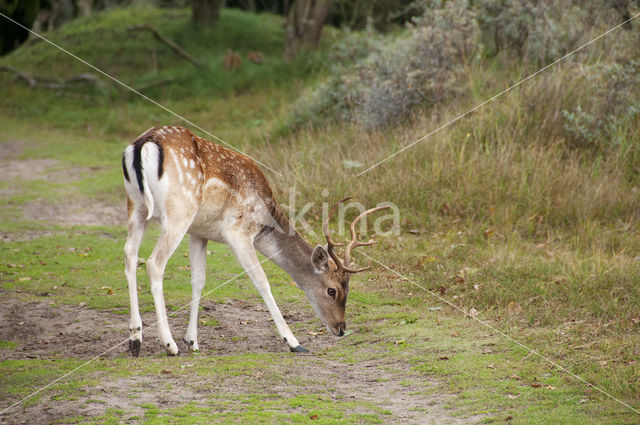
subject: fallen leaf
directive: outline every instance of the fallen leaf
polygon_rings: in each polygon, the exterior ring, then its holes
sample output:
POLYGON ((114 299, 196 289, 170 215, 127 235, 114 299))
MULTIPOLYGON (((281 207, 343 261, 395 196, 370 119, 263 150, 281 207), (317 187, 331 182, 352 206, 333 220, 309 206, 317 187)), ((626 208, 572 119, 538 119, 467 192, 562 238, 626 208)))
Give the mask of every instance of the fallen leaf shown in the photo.
POLYGON ((521 378, 521 377, 515 374, 513 374, 509 377, 513 379, 520 380, 521 378))
POLYGON ((29 281, 33 279, 30 277, 22 277, 17 280, 19 281, 29 281))
POLYGON ((446 361, 450 359, 449 358, 448 356, 441 356, 437 358, 439 359, 438 360, 442 361, 446 361))
POLYGON ((487 368, 494 369, 495 369, 495 368, 494 364, 489 364, 488 363, 487 368))
POLYGON ((247 54, 247 59, 251 62, 256 64, 260 64, 262 63, 264 58, 262 53, 258 51, 249 51, 247 54))
POLYGON ((441 311, 442 309, 442 307, 428 307, 427 310, 432 311, 441 311))
POLYGON ((589 402, 589 400, 587 399, 583 399, 585 398, 581 399, 577 402, 580 404, 583 404, 589 402))
POLYGON ((506 307, 506 311, 510 314, 521 314, 522 312, 522 307, 518 304, 513 301, 512 301, 508 303, 506 307))
POLYGON ((403 340, 397 340, 399 341, 394 341, 394 345, 400 345, 405 344, 405 341, 403 340))
POLYGON ((532 384, 531 382, 531 387, 538 388, 542 387, 542 384, 539 382, 533 382, 532 384))
POLYGON ((609 363, 605 360, 601 360, 603 361, 599 361, 598 364, 601 366, 605 366, 609 363))
POLYGON ((522 395, 520 394, 517 395, 507 394, 507 398, 512 399, 510 400, 514 400, 520 397, 522 395))
POLYGON ((550 390, 554 390, 556 387, 550 385, 546 385, 548 386, 545 386, 545 388, 550 390))
POLYGON ((319 418, 320 417, 316 414, 312 414, 314 415, 310 415, 310 419, 313 420, 315 420, 319 418))
POLYGON ((172 371, 166 369, 162 369, 161 372, 161 374, 166 375, 171 375, 173 374, 172 371))
POLYGON ((469 311, 469 314, 470 316, 475 318, 478 314, 478 312, 475 308, 471 308, 469 311))

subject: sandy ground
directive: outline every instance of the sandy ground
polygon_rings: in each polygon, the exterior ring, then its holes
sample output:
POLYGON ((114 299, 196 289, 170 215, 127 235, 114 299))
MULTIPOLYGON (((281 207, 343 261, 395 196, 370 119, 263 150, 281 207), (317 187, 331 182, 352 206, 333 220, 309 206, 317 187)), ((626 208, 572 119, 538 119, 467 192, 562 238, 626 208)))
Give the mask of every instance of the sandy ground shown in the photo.
MULTIPOLYGON (((335 338, 326 334, 316 336, 300 335, 301 343, 311 350, 309 354, 286 354, 298 357, 293 370, 278 366, 272 371, 287 376, 306 377, 302 383, 262 379, 260 373, 245 377, 231 376, 220 381, 207 382, 206 378, 194 385, 174 367, 171 372, 157 376, 144 375, 102 380, 97 386, 85 388, 89 396, 74 400, 54 399, 47 392, 37 404, 14 408, 2 419, 8 423, 49 423, 73 415, 100 416, 112 407, 125 411, 124 419, 142 415, 140 404, 151 403, 166 408, 176 407, 192 401, 205 401, 214 394, 235 395, 247 393, 268 394, 284 398, 300 394, 324 393, 327 387, 335 388, 330 396, 340 399, 373 403, 392 412, 386 423, 426 424, 475 422, 476 418, 456 419, 443 406, 447 397, 428 397, 416 393, 425 386, 407 368, 389 358, 380 360, 366 360, 354 366, 322 356, 327 347, 335 344, 335 338)), ((130 358, 126 343, 117 345, 127 340, 128 316, 76 306, 55 307, 44 301, 23 301, 3 295, 0 304, 0 339, 20 342, 16 348, 0 350, 0 361, 10 359, 51 359, 70 358, 88 360, 116 346, 102 357, 109 358, 130 358)), ((204 356, 252 353, 284 353, 289 350, 277 339, 274 327, 265 308, 234 299, 221 304, 203 300, 204 310, 201 317, 205 319, 216 318, 219 326, 199 326, 200 356, 192 357, 194 363, 204 356)), ((140 357, 156 357, 165 351, 157 342, 154 314, 146 312, 143 316, 144 341, 140 357)), ((179 336, 185 329, 188 312, 183 310, 169 320, 183 356, 191 356, 179 336)), ((306 314, 292 311, 287 318, 290 322, 303 321, 313 330, 316 319, 306 314)), ((5 400, 4 405, 15 400, 5 400)))

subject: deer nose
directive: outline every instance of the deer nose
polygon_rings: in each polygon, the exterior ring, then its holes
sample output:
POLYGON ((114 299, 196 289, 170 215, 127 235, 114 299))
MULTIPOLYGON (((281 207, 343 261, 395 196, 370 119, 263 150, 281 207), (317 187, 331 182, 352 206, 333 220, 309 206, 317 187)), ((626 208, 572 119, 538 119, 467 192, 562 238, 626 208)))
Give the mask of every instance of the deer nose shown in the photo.
POLYGON ((337 326, 338 332, 338 336, 343 336, 345 333, 346 327, 346 323, 344 322, 339 322, 337 326))

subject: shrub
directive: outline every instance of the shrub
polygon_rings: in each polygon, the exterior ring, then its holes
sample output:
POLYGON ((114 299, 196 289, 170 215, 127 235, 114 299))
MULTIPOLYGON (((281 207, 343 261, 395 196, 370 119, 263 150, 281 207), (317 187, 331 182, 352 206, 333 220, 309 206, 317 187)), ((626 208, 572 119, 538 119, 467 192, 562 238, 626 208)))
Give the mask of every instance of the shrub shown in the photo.
POLYGON ((589 102, 562 110, 568 147, 574 149, 587 149, 600 154, 619 154, 630 178, 637 177, 640 169, 640 148, 637 142, 640 132, 640 89, 640 61, 636 59, 621 63, 607 63, 594 65, 589 69, 590 91, 589 102))
POLYGON ((576 0, 550 0, 546 1, 530 0, 479 0, 474 7, 477 19, 482 32, 482 39, 488 56, 493 56, 503 51, 515 51, 520 58, 533 65, 539 66, 552 62, 578 47, 592 37, 594 29, 608 29, 621 21, 620 15, 611 6, 611 2, 606 0, 595 0, 587 2, 576 0))
POLYGON ((406 118, 417 105, 428 106, 440 103, 465 90, 464 79, 464 66, 475 56, 478 49, 477 38, 478 31, 472 11, 462 2, 435 2, 425 8, 425 13, 414 21, 403 34, 389 40, 349 32, 344 40, 336 45, 331 56, 336 64, 325 82, 297 105, 294 120, 294 125, 317 124, 327 120, 356 122, 370 129, 380 128, 406 118))

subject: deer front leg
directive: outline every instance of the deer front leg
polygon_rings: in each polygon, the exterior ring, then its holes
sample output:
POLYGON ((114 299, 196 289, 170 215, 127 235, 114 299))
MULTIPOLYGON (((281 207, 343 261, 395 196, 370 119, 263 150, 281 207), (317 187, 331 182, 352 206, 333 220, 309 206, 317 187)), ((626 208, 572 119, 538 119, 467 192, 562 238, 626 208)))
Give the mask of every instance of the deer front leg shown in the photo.
POLYGON ((284 319, 272 295, 267 277, 260 263, 252 243, 248 240, 242 238, 230 237, 228 242, 231 247, 234 254, 245 271, 262 297, 273 319, 280 336, 292 352, 307 352, 307 350, 301 346, 284 319))
POLYGON ((138 256, 138 252, 146 225, 146 221, 144 215, 144 211, 136 210, 132 203, 129 202, 129 211, 128 234, 125 246, 125 274, 128 284, 130 303, 130 317, 129 328, 130 332, 129 341, 129 348, 133 356, 138 357, 140 351, 142 339, 142 322, 139 310, 137 290, 137 281, 136 276, 138 256))
POLYGON ((193 352, 200 350, 199 349, 197 338, 197 323, 199 307, 199 303, 202 291, 205 285, 206 273, 206 254, 207 240, 190 234, 189 244, 190 250, 191 278, 192 292, 192 301, 190 307, 190 313, 189 324, 185 335, 184 340, 193 352))

